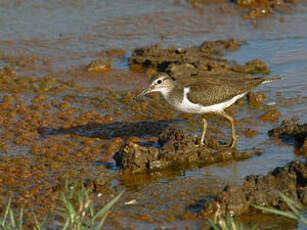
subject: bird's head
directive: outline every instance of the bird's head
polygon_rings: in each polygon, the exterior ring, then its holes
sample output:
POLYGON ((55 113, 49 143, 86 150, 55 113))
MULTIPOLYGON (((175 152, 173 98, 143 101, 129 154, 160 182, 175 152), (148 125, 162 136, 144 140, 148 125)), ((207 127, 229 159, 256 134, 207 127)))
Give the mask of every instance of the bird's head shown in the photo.
POLYGON ((175 84, 175 79, 169 76, 168 74, 164 73, 157 73, 151 78, 148 85, 137 97, 138 98, 152 92, 161 92, 161 93, 164 97, 168 95, 168 94, 173 88, 175 84))

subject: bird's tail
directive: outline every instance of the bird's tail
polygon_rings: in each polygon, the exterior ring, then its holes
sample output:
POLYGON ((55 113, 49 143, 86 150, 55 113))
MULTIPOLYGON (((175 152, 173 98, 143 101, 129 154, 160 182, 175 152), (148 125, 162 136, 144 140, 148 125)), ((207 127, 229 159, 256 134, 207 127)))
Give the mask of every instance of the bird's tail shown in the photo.
POLYGON ((269 83, 274 81, 281 80, 282 80, 282 77, 278 77, 276 78, 266 79, 261 83, 264 84, 269 83))

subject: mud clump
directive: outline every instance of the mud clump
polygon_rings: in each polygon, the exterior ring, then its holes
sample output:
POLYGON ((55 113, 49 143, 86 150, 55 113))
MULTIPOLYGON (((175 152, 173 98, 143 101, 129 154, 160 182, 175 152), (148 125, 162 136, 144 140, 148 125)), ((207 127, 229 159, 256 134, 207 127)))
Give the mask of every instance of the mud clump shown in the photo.
POLYGON ((253 106, 258 106, 262 105, 264 100, 265 100, 266 96, 264 93, 257 93, 257 94, 252 92, 248 92, 247 96, 249 101, 249 104, 253 106))
POLYGON ((301 149, 304 154, 307 154, 307 142, 306 144, 307 136, 307 123, 301 124, 299 124, 294 121, 292 122, 288 120, 283 120, 280 126, 281 127, 274 128, 268 131, 269 136, 277 137, 284 141, 284 142, 293 143, 297 149, 301 149))
POLYGON ((248 62, 244 65, 240 65, 236 62, 220 58, 227 52, 236 50, 244 43, 233 39, 229 40, 205 41, 199 47, 181 48, 177 48, 171 47, 164 50, 159 44, 135 49, 130 58, 129 59, 130 69, 137 71, 142 71, 145 69, 154 69, 155 71, 166 72, 175 78, 194 78, 207 76, 211 75, 212 76, 227 75, 227 77, 241 77, 247 74, 268 74, 270 71, 268 66, 263 61, 256 59, 248 62))
POLYGON ((246 137, 250 138, 258 134, 260 133, 258 132, 260 131, 256 130, 250 128, 248 128, 244 130, 243 133, 246 137))
POLYGON ((14 69, 12 67, 8 66, 1 67, 0 65, 0 75, 1 77, 6 76, 12 76, 16 74, 14 69))
POLYGON ((235 64, 234 65, 232 68, 233 71, 237 72, 241 72, 251 74, 256 74, 260 73, 264 74, 268 74, 270 73, 270 69, 269 68, 262 60, 258 59, 255 59, 248 62, 243 66, 235 64))
POLYGON ((261 175, 252 175, 245 178, 245 181, 242 186, 227 186, 220 192, 216 195, 215 199, 207 203, 205 210, 205 213, 210 214, 220 214, 224 215, 228 213, 235 215, 239 215, 249 211, 253 204, 268 207, 272 207, 285 210, 288 206, 281 200, 280 193, 282 193, 297 203, 307 204, 307 162, 294 161, 289 163, 285 166, 276 168, 265 176, 261 175))
POLYGON ((239 49, 241 44, 242 43, 234 39, 229 39, 231 40, 223 40, 211 41, 207 41, 203 42, 201 46, 200 45, 200 50, 205 53, 209 55, 214 54, 220 56, 224 55, 225 51, 234 51, 239 49))
POLYGON ((275 108, 271 109, 270 109, 266 112, 260 116, 260 119, 267 122, 271 122, 278 121, 280 119, 281 115, 279 111, 275 108))
POLYGON ((96 60, 92 62, 86 67, 86 70, 89 72, 109 72, 111 70, 112 66, 112 65, 111 61, 101 60, 96 60))
POLYGON ((214 149, 206 147, 199 147, 194 143, 197 143, 197 138, 189 135, 184 135, 182 130, 180 130, 169 127, 160 135, 157 143, 136 143, 127 141, 114 156, 114 158, 118 166, 131 172, 142 172, 148 170, 154 170, 161 169, 175 165, 180 164, 196 163, 211 164, 217 162, 229 161, 234 159, 237 160, 250 158, 253 153, 251 152, 239 152, 235 149, 221 148, 214 149))

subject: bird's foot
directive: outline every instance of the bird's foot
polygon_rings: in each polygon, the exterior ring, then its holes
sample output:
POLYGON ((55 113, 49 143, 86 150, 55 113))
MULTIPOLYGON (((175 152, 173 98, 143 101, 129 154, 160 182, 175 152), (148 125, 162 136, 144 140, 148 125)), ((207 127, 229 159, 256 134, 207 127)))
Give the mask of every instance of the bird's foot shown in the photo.
POLYGON ((238 136, 234 136, 229 146, 230 148, 234 148, 236 145, 238 136))
POLYGON ((207 145, 203 143, 199 143, 194 145, 197 146, 195 147, 202 148, 207 146, 207 145))
POLYGON ((200 142, 195 144, 195 146, 200 148, 205 147, 207 147, 215 149, 219 149, 234 148, 236 145, 237 141, 237 137, 235 138, 233 138, 231 142, 229 144, 227 143, 221 143, 215 140, 210 140, 208 141, 204 140, 204 142, 200 142))
POLYGON ((225 148, 225 145, 222 145, 215 140, 210 140, 206 141, 206 140, 202 143, 196 144, 197 147, 205 147, 213 149, 216 149, 225 148))
POLYGON ((231 147, 231 149, 235 147, 236 146, 236 142, 234 141, 232 141, 229 146, 230 149, 231 147))
POLYGON ((206 144, 207 147, 214 149, 225 149, 234 148, 236 144, 236 141, 233 141, 230 143, 221 142, 216 140, 209 140, 206 144))
POLYGON ((199 143, 196 143, 195 146, 201 148, 209 145, 207 143, 205 140, 203 142, 199 141, 199 143))

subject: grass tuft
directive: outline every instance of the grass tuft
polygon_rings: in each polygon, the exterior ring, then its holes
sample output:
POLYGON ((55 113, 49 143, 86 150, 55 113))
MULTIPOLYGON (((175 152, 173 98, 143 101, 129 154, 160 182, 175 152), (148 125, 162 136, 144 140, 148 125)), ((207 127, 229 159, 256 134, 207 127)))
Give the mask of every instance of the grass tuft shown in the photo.
MULTIPOLYGON (((74 183, 74 185, 70 187, 68 181, 66 181, 65 188, 65 192, 62 193, 60 199, 63 205, 55 212, 56 216, 61 216, 61 221, 54 221, 51 226, 56 229, 68 230, 100 230, 102 227, 109 212, 113 205, 117 202, 124 192, 124 191, 121 192, 104 206, 99 210, 95 213, 94 205, 93 201, 89 197, 88 193, 81 182, 81 189, 78 190, 78 183, 74 183)), ((0 230, 23 230, 25 225, 25 221, 23 218, 23 208, 21 208, 18 216, 15 215, 13 210, 11 206, 11 198, 8 202, 3 217, 0 217, 0 230)), ((42 222, 39 222, 35 214, 32 212, 33 217, 35 225, 33 228, 35 230, 41 230, 46 229, 51 215, 51 213, 49 213, 43 218, 42 222)))
MULTIPOLYGON (((256 205, 252 206, 265 212, 283 216, 300 221, 305 224, 307 225, 307 219, 302 216, 300 211, 302 207, 295 203, 293 200, 281 193, 280 194, 281 199, 285 202, 291 211, 282 211, 275 208, 269 208, 256 205)), ((247 228, 240 223, 236 222, 234 218, 232 216, 228 215, 227 214, 226 219, 221 216, 218 216, 217 221, 209 220, 209 223, 212 229, 217 230, 238 230, 253 229, 257 229, 257 226, 253 226, 252 228, 247 228)))

